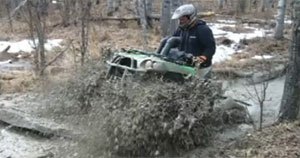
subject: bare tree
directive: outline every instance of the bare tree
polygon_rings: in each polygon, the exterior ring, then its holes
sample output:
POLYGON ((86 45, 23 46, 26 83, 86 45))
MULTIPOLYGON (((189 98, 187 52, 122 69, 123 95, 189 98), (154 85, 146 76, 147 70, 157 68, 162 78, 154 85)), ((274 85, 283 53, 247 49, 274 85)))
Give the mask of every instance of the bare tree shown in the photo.
POLYGON ((118 10, 121 5, 121 0, 107 0, 107 14, 108 16, 112 16, 113 13, 118 10))
POLYGON ((49 15, 48 14, 48 7, 49 3, 48 0, 39 0, 38 5, 37 3, 38 7, 37 5, 37 11, 43 16, 49 15))
POLYGON ((153 0, 146 0, 146 11, 147 21, 147 25, 150 29, 151 28, 153 27, 152 20, 151 16, 153 11, 153 0))
POLYGON ((259 74, 264 76, 266 75, 267 80, 258 81, 259 83, 253 78, 250 79, 250 84, 254 85, 250 88, 253 88, 253 92, 251 92, 247 87, 246 90, 251 99, 258 104, 260 108, 259 119, 259 130, 262 130, 263 124, 263 117, 265 102, 268 100, 267 95, 267 90, 269 86, 269 80, 267 79, 271 78, 273 70, 271 65, 266 59, 265 60, 263 55, 261 55, 262 59, 257 65, 261 71, 262 74, 259 74))
POLYGON ((5 0, 1 2, 6 4, 4 4, 8 18, 10 29, 11 27, 11 32, 13 32, 13 17, 15 14, 20 15, 20 13, 18 12, 21 7, 28 1, 26 0, 5 0))
MULTIPOLYGON (((174 13, 177 8, 181 5, 182 5, 182 1, 180 0, 172 0, 171 3, 171 14, 174 13)), ((171 20, 169 26, 169 32, 171 35, 174 31, 175 33, 175 31, 178 26, 178 20, 171 20)))
POLYGON ((148 28, 152 28, 153 27, 151 15, 152 15, 152 6, 153 8, 152 3, 154 1, 150 0, 137 0, 135 1, 136 9, 136 13, 139 17, 140 18, 139 20, 139 24, 145 25, 147 29, 148 28))
POLYGON ((72 23, 76 25, 77 23, 77 19, 76 19, 78 16, 77 12, 78 12, 77 8, 78 2, 78 0, 63 0, 62 2, 61 13, 60 11, 62 18, 62 25, 65 27, 69 26, 72 23))
POLYGON ((140 22, 142 26, 143 30, 144 44, 144 46, 145 48, 148 42, 147 39, 147 24, 148 26, 147 17, 146 1, 147 0, 139 0, 138 3, 139 7, 138 5, 138 9, 140 17, 140 22))
POLYGON ((261 12, 265 12, 265 11, 269 10, 271 5, 270 4, 271 1, 269 0, 263 0, 259 1, 261 2, 259 7, 259 11, 261 12))
POLYGON ((46 40, 45 32, 45 28, 46 26, 45 21, 42 17, 41 13, 43 13, 38 10, 39 2, 41 1, 28 0, 26 4, 26 7, 28 15, 27 22, 30 30, 30 34, 32 38, 32 40, 35 46, 36 50, 34 54, 35 72, 35 74, 39 76, 43 76, 44 70, 46 66, 45 51, 45 47, 44 47, 46 40), (35 40, 37 37, 38 42, 36 44, 35 40))
POLYGON ((225 0, 217 0, 218 5, 218 9, 223 9, 225 0))
POLYGON ((260 113, 259 117, 260 115, 259 122, 259 130, 262 130, 263 119, 263 115, 265 102, 267 99, 267 91, 269 84, 269 82, 268 81, 264 81, 263 84, 262 82, 259 89, 257 86, 254 86, 254 90, 256 99, 259 104, 260 108, 260 113))
POLYGON ((12 33, 13 31, 13 26, 12 17, 10 16, 11 12, 11 7, 10 3, 12 3, 10 1, 6 1, 5 4, 6 9, 9 20, 8 18, 9 22, 9 24, 11 31, 12 33))
POLYGON ((300 7, 300 0, 294 0, 293 7, 293 31, 293 36, 290 49, 290 56, 287 71, 284 89, 284 93, 283 94, 282 99, 279 116, 279 121, 290 120, 296 120, 299 114, 300 98, 300 11, 299 13, 300 7))
POLYGON ((115 10, 114 5, 114 0, 107 0, 107 15, 110 16, 112 15, 115 10))
POLYGON ((88 44, 89 28, 90 11, 91 9, 91 0, 80 0, 81 12, 81 65, 83 65, 85 60, 85 56, 87 52, 88 48, 88 44))
POLYGON ((245 13, 249 11, 250 11, 251 5, 251 0, 238 0, 236 6, 236 12, 239 13, 245 13))
POLYGON ((274 37, 275 39, 279 39, 283 38, 284 25, 284 21, 286 8, 286 0, 279 0, 278 5, 278 10, 277 8, 278 12, 277 10, 278 13, 276 19, 276 25, 274 33, 274 37))
POLYGON ((69 0, 64 0, 62 4, 62 10, 61 14, 62 18, 62 25, 65 27, 69 25, 70 23, 71 8, 70 10, 71 3, 70 5, 71 1, 69 0))
POLYGON ((174 32, 178 25, 176 20, 171 20, 172 13, 182 4, 182 1, 180 0, 163 0, 162 3, 163 3, 162 5, 161 20, 161 24, 162 36, 165 36, 170 34, 174 32))
POLYGON ((161 23, 162 36, 165 36, 169 34, 168 29, 169 31, 169 27, 171 15, 171 0, 163 0, 162 3, 161 19, 160 21, 161 23))

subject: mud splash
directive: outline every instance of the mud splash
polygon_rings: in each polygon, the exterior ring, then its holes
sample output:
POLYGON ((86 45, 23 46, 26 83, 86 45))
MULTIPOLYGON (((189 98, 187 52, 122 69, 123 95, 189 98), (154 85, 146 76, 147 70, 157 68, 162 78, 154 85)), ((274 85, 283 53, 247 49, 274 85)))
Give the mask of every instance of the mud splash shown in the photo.
POLYGON ((106 73, 106 68, 101 61, 100 63, 95 63, 86 68, 65 85, 50 92, 52 100, 48 104, 46 110, 42 115, 51 117, 65 123, 72 124, 78 128, 84 129, 84 135, 78 145, 80 149, 80 155, 84 153, 93 153, 93 156, 99 156, 99 151, 108 155, 131 156, 171 156, 178 155, 196 148, 196 147, 209 145, 214 136, 217 131, 223 130, 227 124, 238 124, 242 122, 234 122, 236 112, 244 112, 238 110, 232 113, 214 109, 214 103, 222 93, 220 85, 209 81, 203 81, 196 79, 190 82, 182 84, 169 82, 164 82, 158 79, 152 79, 145 81, 134 81, 120 82, 116 80, 112 81, 107 81, 105 77, 106 73))

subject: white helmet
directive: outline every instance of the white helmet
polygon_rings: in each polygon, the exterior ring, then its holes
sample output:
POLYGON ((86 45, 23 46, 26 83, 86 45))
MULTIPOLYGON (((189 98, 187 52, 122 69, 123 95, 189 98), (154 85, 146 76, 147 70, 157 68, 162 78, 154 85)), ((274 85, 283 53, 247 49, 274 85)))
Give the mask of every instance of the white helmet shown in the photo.
POLYGON ((174 13, 171 18, 172 19, 178 19, 183 16, 187 16, 186 15, 190 17, 190 19, 194 19, 196 16, 197 12, 195 7, 193 6, 195 5, 189 4, 184 4, 186 5, 182 5, 176 9, 174 13))

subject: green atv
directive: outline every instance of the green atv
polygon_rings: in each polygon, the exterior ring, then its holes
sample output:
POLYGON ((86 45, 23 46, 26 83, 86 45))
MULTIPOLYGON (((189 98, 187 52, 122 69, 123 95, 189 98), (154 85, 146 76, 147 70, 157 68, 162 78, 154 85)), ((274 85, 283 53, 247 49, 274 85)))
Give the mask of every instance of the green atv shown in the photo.
POLYGON ((122 81, 128 76, 134 76, 134 78, 141 77, 147 78, 151 76, 160 76, 164 79, 178 82, 182 82, 195 76, 197 71, 195 67, 187 64, 185 61, 181 61, 173 60, 162 55, 156 53, 152 53, 139 50, 124 50, 114 53, 113 58, 109 61, 107 61, 108 67, 107 79, 116 78, 121 78, 122 81))

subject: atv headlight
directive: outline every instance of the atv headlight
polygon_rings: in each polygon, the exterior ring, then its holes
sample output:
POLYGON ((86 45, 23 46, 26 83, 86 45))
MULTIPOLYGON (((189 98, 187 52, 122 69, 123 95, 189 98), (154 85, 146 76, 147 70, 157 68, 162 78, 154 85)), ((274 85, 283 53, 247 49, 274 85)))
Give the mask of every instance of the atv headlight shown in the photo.
POLYGON ((157 70, 161 70, 162 68, 162 67, 161 63, 157 62, 153 62, 152 67, 153 69, 157 70))
POLYGON ((153 62, 150 60, 149 60, 145 62, 145 68, 148 69, 152 69, 153 67, 153 62))

